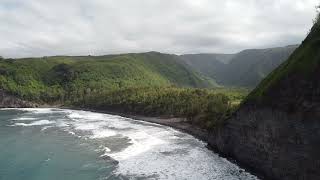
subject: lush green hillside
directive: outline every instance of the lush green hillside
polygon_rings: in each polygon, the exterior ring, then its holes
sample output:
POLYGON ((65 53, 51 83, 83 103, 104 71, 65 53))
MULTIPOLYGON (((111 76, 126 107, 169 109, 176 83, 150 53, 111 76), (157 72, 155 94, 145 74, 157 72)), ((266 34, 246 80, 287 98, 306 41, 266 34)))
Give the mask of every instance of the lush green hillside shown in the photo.
POLYGON ((260 104, 268 104, 272 103, 274 105, 281 103, 275 103, 282 101, 289 107, 294 108, 298 108, 292 106, 298 106, 302 107, 309 103, 313 103, 319 98, 314 95, 318 94, 317 89, 319 87, 320 53, 320 24, 319 19, 318 21, 311 30, 309 34, 298 49, 292 54, 288 60, 283 63, 258 85, 258 87, 248 96, 248 101, 253 101, 260 104))
POLYGON ((186 65, 178 61, 179 56, 158 53, 154 52, 148 53, 115 55, 95 57, 91 56, 81 57, 70 57, 64 56, 37 58, 17 59, 8 59, 0 61, 0 88, 10 93, 27 100, 47 102, 63 102, 66 100, 75 100, 91 93, 99 93, 116 89, 132 87, 168 86, 189 87, 210 87, 214 84, 197 74, 186 65))
POLYGON ((288 58, 292 53, 298 46, 293 44, 292 46, 264 49, 256 49, 246 50, 241 52, 237 54, 226 68, 225 72, 221 77, 221 73, 219 78, 223 78, 224 84, 231 86, 235 86, 254 87, 264 78, 272 71, 288 58))
POLYGON ((235 54, 220 54, 214 55, 203 54, 185 55, 181 56, 184 61, 197 70, 207 76, 212 78, 219 84, 225 86, 242 87, 246 87, 253 88, 264 78, 273 70, 288 58, 293 51, 298 47, 296 44, 291 46, 281 47, 277 48, 261 49, 251 49, 245 50, 235 54))
POLYGON ((222 85, 224 85, 222 81, 220 81, 219 75, 224 73, 224 71, 226 67, 229 62, 234 56, 234 54, 188 54, 184 55, 181 55, 181 59, 186 63, 197 71, 213 79, 218 83, 222 85))

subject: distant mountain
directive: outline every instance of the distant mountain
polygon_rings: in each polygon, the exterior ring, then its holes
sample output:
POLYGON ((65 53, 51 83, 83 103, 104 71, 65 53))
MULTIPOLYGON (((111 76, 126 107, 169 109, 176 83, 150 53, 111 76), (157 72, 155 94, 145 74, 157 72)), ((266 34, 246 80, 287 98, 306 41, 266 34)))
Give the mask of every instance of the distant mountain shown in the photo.
POLYGON ((226 64, 228 64, 232 59, 235 55, 233 54, 188 54, 184 55, 181 55, 182 60, 197 71, 213 79, 218 80, 217 75, 222 74, 223 74, 225 67, 226 69, 226 64))
POLYGON ((213 55, 204 54, 182 55, 182 58, 186 63, 205 75, 210 77, 215 80, 221 85, 228 86, 255 87, 258 83, 280 64, 285 61, 298 46, 299 45, 291 45, 291 46, 263 49, 251 49, 242 51, 236 54, 211 54, 213 55))
MULTIPOLYGON (((314 26, 307 37, 297 49, 292 54, 289 58, 265 78, 249 95, 234 115, 222 126, 211 134, 209 140, 209 144, 217 150, 233 158, 239 162, 248 166, 258 172, 266 175, 266 179, 285 180, 320 179, 320 145, 320 83, 319 79, 320 75, 320 18, 314 26)), ((277 55, 281 53, 286 56, 282 49, 272 49, 273 54, 277 55)), ((289 52, 296 47, 290 47, 289 52)), ((244 53, 242 57, 248 57, 244 53)))
POLYGON ((47 102, 56 101, 62 101, 65 99, 72 99, 81 98, 84 94, 99 93, 110 90, 122 88, 139 87, 171 86, 186 87, 210 87, 214 86, 214 82, 207 78, 192 70, 186 63, 182 63, 179 56, 154 52, 147 53, 127 54, 100 56, 61 56, 38 58, 12 59, 4 59, 0 60, 0 89, 26 100, 43 101, 47 102))
POLYGON ((217 54, 211 53, 213 54, 207 53, 201 53, 199 54, 185 54, 180 56, 184 58, 189 61, 187 62, 193 63, 193 61, 202 61, 207 62, 214 61, 218 61, 224 64, 228 64, 232 59, 235 55, 236 54, 217 54))

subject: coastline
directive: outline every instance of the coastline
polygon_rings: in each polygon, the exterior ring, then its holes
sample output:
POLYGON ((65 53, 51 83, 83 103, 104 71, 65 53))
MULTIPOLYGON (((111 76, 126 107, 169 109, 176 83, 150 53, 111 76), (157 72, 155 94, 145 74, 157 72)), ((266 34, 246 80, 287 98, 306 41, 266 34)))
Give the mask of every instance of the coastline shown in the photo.
POLYGON ((185 118, 178 118, 174 117, 170 118, 166 117, 152 117, 140 115, 124 113, 122 112, 111 111, 103 110, 99 110, 87 108, 66 107, 58 107, 56 108, 69 109, 78 110, 95 112, 100 113, 106 114, 117 115, 124 117, 129 118, 136 120, 148 122, 166 126, 176 129, 191 135, 200 140, 206 142, 204 143, 208 143, 209 131, 195 126, 187 122, 185 118))
MULTIPOLYGON (((262 180, 268 179, 263 175, 241 162, 237 161, 230 155, 220 151, 209 144, 209 136, 210 132, 208 130, 200 128, 195 125, 188 123, 185 118, 162 117, 158 116, 152 116, 140 115, 121 111, 117 110, 102 110, 80 107, 68 106, 64 106, 60 104, 51 105, 47 104, 34 104, 30 105, 30 103, 26 104, 16 104, 15 101, 10 101, 7 103, 2 103, 1 108, 9 107, 18 108, 27 108, 25 107, 34 108, 56 108, 65 109, 78 110, 94 112, 115 115, 117 115, 135 120, 148 122, 162 125, 167 126, 188 134, 202 141, 207 144, 207 148, 213 152, 233 163, 237 165, 246 171, 257 177, 262 180)), ((8 96, 7 96, 9 100, 13 96, 8 96)), ((0 93, 1 96, 1 90, 0 93)), ((1 106, 1 101, 0 104, 1 106)))
POLYGON ((213 152, 233 163, 237 165, 241 168, 260 179, 261 180, 268 180, 265 175, 261 174, 262 173, 257 172, 249 166, 236 160, 231 156, 225 153, 220 151, 213 147, 209 145, 209 131, 201 128, 197 127, 196 126, 186 122, 185 118, 181 118, 161 117, 151 117, 140 115, 132 114, 121 112, 112 111, 104 110, 99 110, 87 108, 67 107, 54 107, 56 108, 76 110, 80 110, 85 111, 101 113, 105 114, 116 115, 128 118, 135 120, 148 122, 166 126, 170 127, 188 134, 202 141, 207 144, 206 147, 213 152))

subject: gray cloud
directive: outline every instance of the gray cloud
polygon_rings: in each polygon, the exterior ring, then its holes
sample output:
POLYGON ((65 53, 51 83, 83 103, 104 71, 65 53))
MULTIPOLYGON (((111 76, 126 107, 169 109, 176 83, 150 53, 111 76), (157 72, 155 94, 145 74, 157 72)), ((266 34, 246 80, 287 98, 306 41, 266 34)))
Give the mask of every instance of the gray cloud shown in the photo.
POLYGON ((97 55, 113 53, 156 51, 171 53, 223 52, 227 53, 239 51, 248 48, 260 48, 300 43, 306 35, 312 24, 312 20, 315 15, 315 8, 319 0, 190 0, 66 0, 0 0, 0 55, 7 57, 17 57, 63 55, 97 55))

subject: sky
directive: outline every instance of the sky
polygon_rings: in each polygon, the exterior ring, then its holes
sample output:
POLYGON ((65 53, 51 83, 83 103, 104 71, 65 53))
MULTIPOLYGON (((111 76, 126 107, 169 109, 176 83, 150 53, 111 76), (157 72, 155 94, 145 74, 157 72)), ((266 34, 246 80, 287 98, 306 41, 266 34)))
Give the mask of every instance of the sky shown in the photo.
POLYGON ((97 55, 136 52, 158 51, 165 53, 183 54, 188 53, 233 53, 250 48, 262 48, 283 46, 300 43, 304 39, 312 25, 316 12, 315 5, 320 4, 318 0, 0 0, 0 56, 13 58, 60 55, 97 55))

